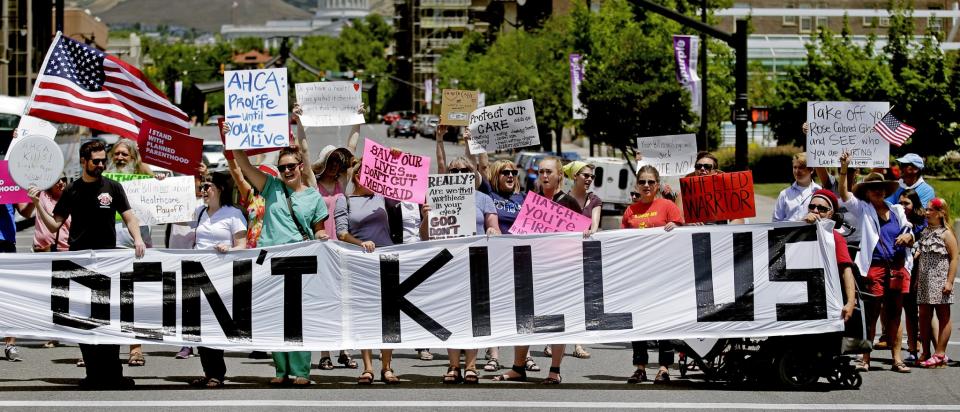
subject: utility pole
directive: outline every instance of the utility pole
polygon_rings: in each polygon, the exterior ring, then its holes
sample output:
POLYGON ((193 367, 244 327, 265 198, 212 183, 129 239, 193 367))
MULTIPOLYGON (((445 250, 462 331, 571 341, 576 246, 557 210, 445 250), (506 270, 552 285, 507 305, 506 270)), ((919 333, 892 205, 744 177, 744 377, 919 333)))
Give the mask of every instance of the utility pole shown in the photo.
MULTIPOLYGON (((701 31, 700 38, 700 47, 701 95, 700 137, 701 143, 699 146, 700 150, 709 150, 708 139, 708 82, 707 83, 708 74, 707 70, 708 64, 707 42, 708 38, 706 34, 701 31)), ((701 22, 706 25, 707 23, 707 0, 701 0, 701 22)))
POLYGON ((630 0, 633 4, 663 16, 698 31, 702 34, 724 41, 735 50, 735 95, 734 122, 736 129, 735 158, 737 170, 746 170, 748 165, 747 124, 749 120, 747 90, 747 20, 736 20, 736 32, 732 34, 717 29, 648 0, 630 0))
POLYGON ((63 32, 64 28, 64 0, 55 0, 55 25, 56 31, 63 32))

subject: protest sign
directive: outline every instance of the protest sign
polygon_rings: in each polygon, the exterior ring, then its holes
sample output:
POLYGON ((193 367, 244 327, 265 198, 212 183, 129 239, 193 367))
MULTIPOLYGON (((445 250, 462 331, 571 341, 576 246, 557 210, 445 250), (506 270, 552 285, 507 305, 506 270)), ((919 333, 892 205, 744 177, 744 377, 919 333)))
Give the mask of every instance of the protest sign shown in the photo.
POLYGON ((7 161, 3 160, 0 160, 0 204, 26 203, 31 201, 26 191, 16 184, 10 176, 8 169, 7 161))
MULTIPOLYGON (((249 149, 244 151, 247 156, 254 156, 260 154, 272 152, 281 150, 283 147, 269 147, 271 148, 249 149)), ((226 146, 226 138, 223 132, 223 125, 225 122, 223 118, 217 120, 218 124, 219 134, 222 143, 226 146)), ((227 160, 234 160, 233 150, 224 150, 224 155, 227 160)))
POLYGON ((58 131, 57 127, 48 121, 31 116, 22 115, 16 129, 16 135, 22 137, 32 135, 43 136, 54 140, 58 131))
POLYGON ((194 177, 190 176, 182 176, 168 177, 162 180, 151 178, 142 179, 137 177, 145 175, 126 175, 120 179, 130 178, 126 180, 120 180, 132 209, 140 221, 141 226, 192 221, 197 202, 195 194, 194 177))
POLYGON ((443 125, 460 126, 468 126, 470 122, 470 114, 477 109, 479 91, 468 90, 443 89, 442 94, 441 114, 439 124, 443 125))
POLYGON ((394 200, 407 201, 421 204, 425 203, 426 192, 430 167, 430 158, 403 152, 392 152, 390 148, 385 147, 370 139, 365 139, 360 180, 362 185, 372 191, 394 200))
POLYGON ((430 206, 430 210, 428 214, 428 231, 430 240, 471 236, 476 234, 476 225, 475 182, 476 176, 472 173, 457 173, 455 174, 445 174, 429 175, 427 202, 430 206))
POLYGON ((470 115, 469 129, 471 136, 469 143, 470 154, 475 154, 531 146, 539 145, 540 141, 537 127, 533 99, 520 101, 479 108, 470 115))
POLYGON ((809 129, 806 147, 807 167, 840 167, 839 156, 845 151, 850 153, 850 167, 889 167, 889 142, 872 129, 889 110, 889 102, 840 102, 814 101, 807 103, 807 121, 809 129))
POLYGON ((680 183, 685 223, 701 223, 735 219, 756 217, 756 212, 752 172, 748 171, 733 172, 702 176, 694 176, 681 178, 680 183))
POLYGON ((18 137, 9 149, 6 156, 9 172, 14 182, 22 188, 36 187, 41 190, 48 189, 58 181, 64 169, 64 158, 59 145, 52 139, 42 136, 31 135, 18 137))
POLYGON ((225 115, 230 128, 226 136, 226 149, 250 149, 270 147, 285 147, 289 145, 288 98, 287 73, 286 68, 273 69, 226 71, 224 75, 225 115))
POLYGON ((510 230, 510 234, 537 234, 561 232, 581 232, 591 227, 591 219, 577 212, 571 210, 551 200, 537 194, 529 190, 513 225, 510 230))
POLYGON ((202 159, 202 149, 203 143, 202 139, 197 138, 161 127, 145 120, 141 124, 138 139, 138 150, 144 163, 166 168, 178 173, 190 175, 196 175, 202 159))
POLYGON ((681 135, 672 135, 638 138, 638 151, 644 156, 639 165, 650 165, 655 167, 661 176, 683 176, 693 172, 697 153, 696 136, 692 134, 685 134, 681 135))
POLYGON ((342 81, 332 82, 299 83, 295 85, 296 97, 303 113, 300 117, 302 124, 307 127, 338 126, 361 124, 365 123, 364 117, 358 110, 362 104, 362 90, 360 82, 342 81))
POLYGON ((132 250, 0 254, 0 335, 97 344, 151 344, 216 347, 229 350, 312 351, 357 348, 467 348, 526 345, 621 342, 639 340, 709 338, 742 338, 825 333, 843 331, 843 300, 830 225, 708 226, 662 230, 621 230, 596 233, 588 240, 579 233, 514 236, 478 236, 382 247, 368 254, 356 246, 333 240, 232 251, 150 249, 138 260, 132 250))
MULTIPOLYGON (((110 179, 122 184, 131 180, 152 179, 154 178, 154 176, 143 174, 117 173, 118 172, 102 172, 103 177, 110 179)), ((115 221, 118 222, 122 222, 122 218, 120 214, 116 212, 115 221)), ((129 202, 129 196, 128 199, 129 202)))

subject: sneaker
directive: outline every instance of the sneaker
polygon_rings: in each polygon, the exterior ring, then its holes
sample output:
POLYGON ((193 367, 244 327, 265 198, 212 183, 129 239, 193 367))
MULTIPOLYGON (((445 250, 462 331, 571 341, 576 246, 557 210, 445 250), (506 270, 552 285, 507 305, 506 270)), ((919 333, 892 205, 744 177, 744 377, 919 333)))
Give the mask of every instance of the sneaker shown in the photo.
POLYGON ((434 359, 433 355, 429 350, 425 349, 423 350, 419 350, 419 359, 423 361, 430 361, 434 359))
POLYGON ((655 377, 654 382, 654 384, 659 384, 668 383, 670 380, 670 376, 668 371, 660 370, 655 377))
POLYGON ((8 361, 13 362, 22 361, 22 358, 20 354, 17 346, 13 345, 7 345, 5 348, 4 353, 8 361))
POLYGON ((184 346, 186 347, 181 347, 180 351, 175 355, 175 359, 187 359, 191 357, 193 353, 193 351, 192 347, 190 347, 184 346))
POLYGON ((911 365, 915 365, 919 363, 919 359, 916 352, 908 352, 908 355, 904 357, 904 362, 911 365))

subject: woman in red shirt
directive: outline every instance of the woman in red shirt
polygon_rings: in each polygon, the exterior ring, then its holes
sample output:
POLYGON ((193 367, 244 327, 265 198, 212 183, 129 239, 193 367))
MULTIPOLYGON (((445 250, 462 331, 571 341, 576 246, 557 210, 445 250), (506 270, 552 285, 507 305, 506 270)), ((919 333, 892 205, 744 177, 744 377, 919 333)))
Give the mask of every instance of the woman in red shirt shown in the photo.
MULTIPOLYGON (((675 227, 683 224, 683 219, 680 210, 676 204, 668 200, 657 197, 660 189, 660 179, 659 174, 655 167, 646 164, 638 170, 635 189, 631 194, 634 203, 629 206, 625 212, 621 222, 621 228, 626 229, 630 228, 637 229, 663 227, 665 231, 670 231, 675 227)), ((645 368, 648 361, 647 346, 647 341, 634 341, 633 346, 633 365, 637 368, 626 383, 634 384, 647 380, 645 368)), ((659 341, 659 359, 660 367, 653 383, 664 383, 670 381, 668 367, 673 364, 674 354, 669 341, 659 341)))

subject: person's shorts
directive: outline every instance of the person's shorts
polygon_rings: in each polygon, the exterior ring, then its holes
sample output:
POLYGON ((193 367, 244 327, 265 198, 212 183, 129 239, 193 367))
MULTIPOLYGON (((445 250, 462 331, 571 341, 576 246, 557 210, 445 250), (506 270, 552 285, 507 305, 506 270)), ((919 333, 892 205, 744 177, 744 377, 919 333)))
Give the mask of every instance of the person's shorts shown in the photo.
POLYGON ((888 293, 909 293, 910 289, 910 273, 903 267, 889 269, 889 276, 887 275, 888 269, 882 266, 870 266, 867 276, 867 283, 868 293, 877 296, 882 296, 888 293))

